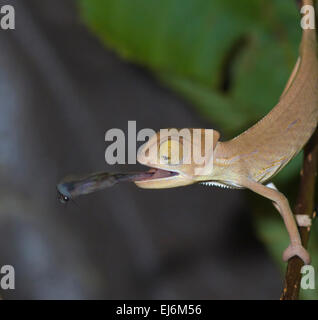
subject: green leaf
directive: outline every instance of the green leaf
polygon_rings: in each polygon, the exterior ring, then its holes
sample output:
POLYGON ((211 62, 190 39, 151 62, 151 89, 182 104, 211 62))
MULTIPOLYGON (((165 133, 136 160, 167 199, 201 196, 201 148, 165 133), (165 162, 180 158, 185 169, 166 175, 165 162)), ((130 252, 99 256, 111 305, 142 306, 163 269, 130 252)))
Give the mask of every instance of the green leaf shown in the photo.
POLYGON ((275 105, 296 59, 300 31, 297 22, 298 14, 294 3, 281 0, 270 2, 263 0, 159 0, 79 0, 82 15, 85 21, 107 46, 111 47, 124 58, 147 67, 155 72, 167 85, 171 86, 192 102, 196 109, 209 118, 227 136, 247 128, 247 125, 257 121, 275 105))
POLYGON ((193 105, 204 118, 211 120, 211 123, 215 122, 214 119, 218 119, 217 124, 222 132, 227 133, 226 137, 240 133, 241 128, 250 126, 249 119, 242 110, 248 110, 243 106, 237 107, 237 102, 230 98, 218 93, 218 92, 210 90, 205 86, 185 78, 180 78, 173 75, 159 74, 159 78, 165 83, 185 97, 190 101, 193 102, 193 105))

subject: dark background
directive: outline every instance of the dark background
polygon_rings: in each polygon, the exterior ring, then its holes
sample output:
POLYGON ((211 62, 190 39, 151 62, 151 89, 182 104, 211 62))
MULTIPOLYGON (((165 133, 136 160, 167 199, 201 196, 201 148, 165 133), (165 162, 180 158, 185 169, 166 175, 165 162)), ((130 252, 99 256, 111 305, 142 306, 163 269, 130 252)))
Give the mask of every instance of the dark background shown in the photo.
POLYGON ((121 184, 103 192, 78 199, 78 206, 70 203, 66 208, 56 200, 56 183, 65 175, 71 173, 84 173, 102 170, 135 170, 136 166, 110 166, 105 163, 104 154, 107 145, 103 137, 109 128, 120 128, 126 131, 128 120, 137 120, 137 130, 144 128, 187 127, 212 127, 195 114, 187 103, 161 85, 145 70, 125 62, 103 47, 82 23, 74 2, 58 0, 39 0, 17 1, 7 0, 0 3, 14 5, 16 12, 16 30, 0 32, 0 265, 12 264, 16 272, 16 290, 0 292, 3 299, 159 299, 225 299, 276 299, 279 295, 282 281, 278 270, 255 235, 249 206, 245 198, 248 192, 205 187, 199 185, 167 190, 142 190, 131 184, 121 184))

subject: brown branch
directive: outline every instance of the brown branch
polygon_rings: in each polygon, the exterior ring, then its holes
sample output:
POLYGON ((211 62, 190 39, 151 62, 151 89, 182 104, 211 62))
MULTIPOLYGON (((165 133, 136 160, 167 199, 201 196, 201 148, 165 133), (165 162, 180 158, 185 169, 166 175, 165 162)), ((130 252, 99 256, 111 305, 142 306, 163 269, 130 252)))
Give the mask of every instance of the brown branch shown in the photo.
MULTIPOLYGON (((314 210, 315 200, 315 185, 317 173, 318 161, 318 129, 316 129, 315 133, 304 148, 304 155, 303 166, 301 172, 300 184, 296 204, 294 211, 295 213, 300 215, 304 214, 309 216, 313 220, 317 214, 314 210)), ((289 260, 285 276, 284 287, 280 300, 297 300, 299 297, 299 293, 301 277, 301 270, 303 263, 301 259, 297 257, 294 257, 289 260)), ((310 227, 300 227, 299 230, 303 246, 307 249, 310 232, 310 227)))

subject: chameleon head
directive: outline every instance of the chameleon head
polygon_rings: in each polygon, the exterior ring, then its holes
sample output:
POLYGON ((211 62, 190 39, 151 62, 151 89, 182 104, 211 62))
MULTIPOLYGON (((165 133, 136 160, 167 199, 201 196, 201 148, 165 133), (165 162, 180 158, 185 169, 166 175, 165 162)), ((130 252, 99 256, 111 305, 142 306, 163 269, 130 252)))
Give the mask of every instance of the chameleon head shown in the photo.
POLYGON ((217 131, 210 129, 186 129, 162 129, 149 139, 149 141, 139 148, 137 156, 137 161, 142 164, 153 168, 149 171, 154 173, 151 176, 135 182, 138 187, 155 189, 164 188, 169 188, 188 185, 204 180, 203 176, 211 175, 213 168, 213 151, 220 136, 217 131))

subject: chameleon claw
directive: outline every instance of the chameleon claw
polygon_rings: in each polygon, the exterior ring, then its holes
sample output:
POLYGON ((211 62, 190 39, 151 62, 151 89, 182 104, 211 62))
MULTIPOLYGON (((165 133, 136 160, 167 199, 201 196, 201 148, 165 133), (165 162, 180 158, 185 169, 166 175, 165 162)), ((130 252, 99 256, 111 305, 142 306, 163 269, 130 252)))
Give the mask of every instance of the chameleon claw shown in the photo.
POLYGON ((310 256, 307 250, 301 245, 295 245, 290 244, 284 252, 283 255, 283 260, 286 262, 291 258, 294 256, 297 256, 302 259, 305 265, 306 265, 310 264, 311 260, 310 256))

